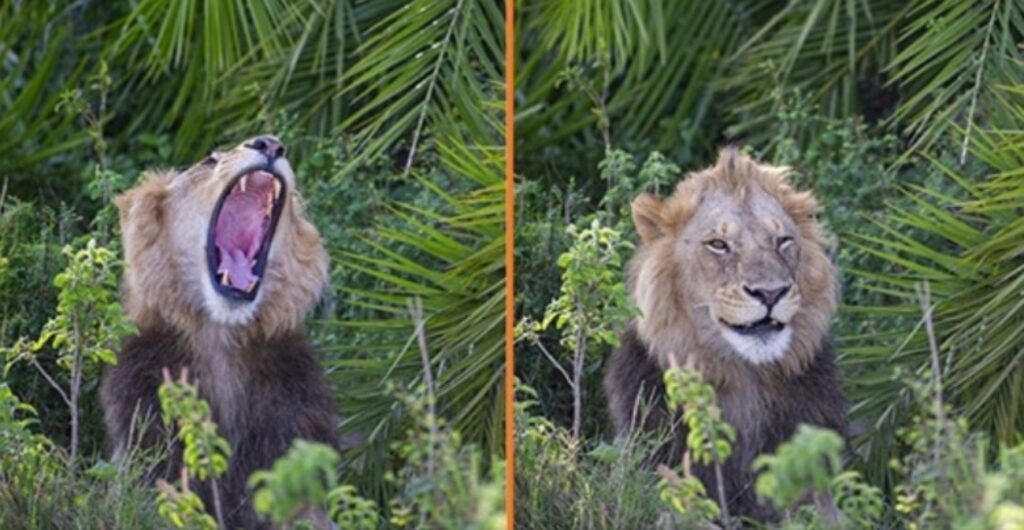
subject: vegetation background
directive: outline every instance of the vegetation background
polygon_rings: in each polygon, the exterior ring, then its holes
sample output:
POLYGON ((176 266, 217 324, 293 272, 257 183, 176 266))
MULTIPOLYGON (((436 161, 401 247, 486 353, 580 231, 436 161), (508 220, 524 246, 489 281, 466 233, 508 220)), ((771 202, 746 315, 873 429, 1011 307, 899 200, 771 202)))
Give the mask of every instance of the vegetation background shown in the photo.
MULTIPOLYGON (((6 357, 0 391, 0 521, 3 528, 136 528, 162 526, 155 489, 132 487, 149 460, 112 470, 102 455, 103 425, 96 394, 101 366, 110 360, 119 334, 116 283, 121 265, 114 195, 132 186, 147 167, 187 167, 210 152, 261 132, 274 132, 284 140, 311 214, 329 249, 333 281, 310 325, 344 420, 341 432, 365 434, 367 442, 351 454, 317 460, 338 474, 332 480, 356 486, 333 500, 363 497, 379 507, 368 526, 493 528, 502 524, 504 245, 503 17, 501 3, 476 0, 273 0, 208 2, 161 0, 47 2, 2 0, 0 4, 0 245, 0 349, 6 357), (63 321, 91 315, 99 306, 105 310, 81 336, 60 335, 63 321), (72 443, 69 422, 80 415, 81 435, 72 443), (76 396, 71 408, 62 392, 76 396)), ((298 505, 323 499, 299 492, 298 505)), ((177 517, 188 516, 186 503, 177 504, 177 517)))
MULTIPOLYGON (((843 304, 833 325, 856 435, 843 466, 860 474, 859 494, 833 497, 865 501, 846 508, 846 526, 874 528, 1024 528, 1021 466, 1006 455, 1019 454, 1024 437, 1024 257, 1024 135, 1024 4, 1010 0, 751 0, 720 2, 648 0, 591 2, 542 0, 517 3, 516 152, 517 374, 521 384, 517 417, 517 520, 520 527, 642 528, 694 524, 702 506, 637 465, 649 440, 613 441, 600 387, 603 365, 632 309, 617 290, 635 239, 627 205, 642 190, 666 196, 683 173, 711 165, 720 146, 738 143, 763 160, 793 166, 795 184, 817 193, 841 274, 843 304)), ((782 526, 804 528, 826 524, 810 516, 788 512, 782 526)), ((816 435, 800 441, 830 452, 816 435)), ((797 491, 823 487, 796 481, 797 491)), ((822 468, 816 472, 833 477, 839 470, 822 468)))

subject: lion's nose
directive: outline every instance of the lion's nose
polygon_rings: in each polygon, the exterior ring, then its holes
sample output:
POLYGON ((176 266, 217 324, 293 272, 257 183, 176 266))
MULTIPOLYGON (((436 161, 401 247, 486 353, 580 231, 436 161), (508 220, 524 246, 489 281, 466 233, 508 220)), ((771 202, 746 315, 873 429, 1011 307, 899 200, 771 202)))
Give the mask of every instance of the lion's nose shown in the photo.
POLYGON ((770 308, 776 304, 790 289, 790 286, 786 286, 779 288, 772 289, 758 288, 751 288, 745 286, 744 291, 754 298, 759 300, 770 308))
POLYGON ((264 154, 272 164, 275 159, 285 156, 285 147, 277 138, 267 135, 257 137, 244 146, 256 150, 264 154))

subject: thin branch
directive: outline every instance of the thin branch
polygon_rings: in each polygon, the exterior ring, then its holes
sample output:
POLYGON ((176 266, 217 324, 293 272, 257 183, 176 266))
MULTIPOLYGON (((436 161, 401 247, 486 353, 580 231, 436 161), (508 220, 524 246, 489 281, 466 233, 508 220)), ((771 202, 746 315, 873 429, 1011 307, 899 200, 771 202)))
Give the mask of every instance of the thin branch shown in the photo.
POLYGON ((83 344, 79 319, 77 313, 72 314, 74 349, 72 364, 72 371, 70 391, 71 429, 71 445, 70 449, 71 463, 73 469, 77 468, 77 462, 80 428, 80 413, 78 404, 80 395, 83 366, 83 357, 82 352, 83 344))
POLYGON ((8 187, 9 177, 5 177, 3 185, 2 190, 0 190, 0 214, 2 214, 4 209, 8 187))
POLYGON ((211 488, 215 514, 219 527, 223 529, 227 528, 224 522, 224 518, 221 499, 220 498, 218 484, 217 480, 214 474, 212 463, 208 467, 208 472, 210 475, 211 488))
POLYGON ((537 339, 533 340, 534 343, 561 374, 568 384, 571 386, 573 385, 573 379, 569 374, 553 355, 546 348, 538 337, 537 339))
POLYGON ((933 382, 935 389, 934 399, 938 424, 938 431, 936 436, 935 457, 937 461, 941 454, 942 434, 946 425, 946 420, 943 396, 941 367, 938 348, 934 328, 932 315, 934 307, 931 303, 929 283, 925 282, 914 286, 923 312, 923 317, 930 350, 931 365, 933 382))
POLYGON ((985 39, 976 74, 971 101, 967 118, 967 126, 965 132, 961 153, 959 159, 961 166, 965 163, 971 131, 973 124, 973 119, 980 90, 982 73, 983 72, 995 20, 996 11, 998 11, 997 6, 993 6, 989 21, 986 30, 985 39))
POLYGON ((715 445, 712 441, 711 447, 711 451, 713 462, 714 471, 716 479, 717 492, 721 513, 722 520, 726 528, 730 529, 734 527, 728 508, 727 500, 724 488, 724 479, 722 469, 722 465, 715 445))
POLYGON ((459 0, 457 4, 452 11, 452 19, 441 44, 441 48, 438 58, 434 65, 428 84, 427 91, 420 112, 414 132, 410 149, 403 172, 403 177, 407 176, 413 163, 419 141, 425 121, 427 112, 437 81, 441 65, 444 61, 450 40, 464 2, 464 0, 459 0))
POLYGON ((34 357, 30 358, 30 362, 51 386, 58 392, 62 399, 69 408, 71 407, 71 402, 68 396, 61 386, 50 376, 34 357))
POLYGON ((434 389, 434 382, 425 333, 425 322, 423 316, 422 301, 418 298, 413 299, 407 299, 407 306, 414 324, 414 331, 421 356, 424 372, 424 380, 426 388, 428 409, 430 417, 428 423, 431 439, 428 449, 429 456, 428 461, 428 474, 432 475, 434 468, 434 446, 439 438, 434 389))

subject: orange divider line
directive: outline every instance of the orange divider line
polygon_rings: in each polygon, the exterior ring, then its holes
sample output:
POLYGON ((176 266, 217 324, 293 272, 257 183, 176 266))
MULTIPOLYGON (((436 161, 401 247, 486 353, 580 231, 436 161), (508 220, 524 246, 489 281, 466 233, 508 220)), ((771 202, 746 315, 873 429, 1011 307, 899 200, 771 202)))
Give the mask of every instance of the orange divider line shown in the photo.
POLYGON ((506 307, 505 381, 505 439, 506 473, 505 501, 507 530, 514 530, 515 512, 514 493, 515 489, 514 394, 514 376, 515 372, 514 353, 514 202, 514 110, 514 55, 514 0, 506 0, 505 5, 505 188, 505 255, 506 307))

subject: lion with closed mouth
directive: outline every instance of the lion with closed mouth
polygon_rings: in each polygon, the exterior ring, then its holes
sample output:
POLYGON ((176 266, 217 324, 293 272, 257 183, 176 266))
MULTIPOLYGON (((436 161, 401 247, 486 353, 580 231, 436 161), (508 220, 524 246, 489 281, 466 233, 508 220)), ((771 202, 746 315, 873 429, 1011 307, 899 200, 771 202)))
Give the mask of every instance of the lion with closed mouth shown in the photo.
MULTIPOLYGON (((228 528, 259 526, 248 499, 245 482, 254 470, 268 468, 298 437, 338 445, 332 400, 302 324, 316 302, 328 278, 327 256, 316 228, 308 221, 283 144, 274 136, 258 136, 226 152, 216 152, 186 170, 149 172, 137 186, 117 198, 126 264, 122 282, 123 304, 139 331, 123 341, 117 364, 106 369, 100 391, 111 452, 118 457, 135 444, 150 445, 164 439, 157 394, 165 367, 175 375, 187 369, 232 449, 229 468, 217 485, 228 528), (136 432, 140 423, 148 426, 142 433, 136 432)), ((212 498, 207 483, 197 488, 212 514, 212 498)), ((174 478, 181 458, 173 454, 165 473, 174 478)))
MULTIPOLYGON (((772 520, 775 512, 758 503, 753 491, 752 461, 758 454, 771 452, 794 433, 799 423, 814 424, 845 432, 847 403, 837 381, 828 327, 836 305, 837 285, 822 231, 816 219, 817 204, 811 193, 796 191, 785 180, 787 169, 757 163, 735 149, 726 148, 712 168, 689 175, 665 201, 644 193, 633 202, 632 215, 642 243, 631 263, 629 288, 641 314, 627 329, 607 365, 604 388, 616 432, 621 435, 638 428, 648 430, 667 427, 673 430, 673 441, 651 456, 655 462, 678 464, 686 445, 686 430, 665 404, 663 372, 672 365, 695 367, 715 389, 717 403, 738 434, 731 457, 724 463, 724 487, 732 513, 772 520)), ((712 471, 697 465, 695 471, 710 493, 718 490, 712 471)))

